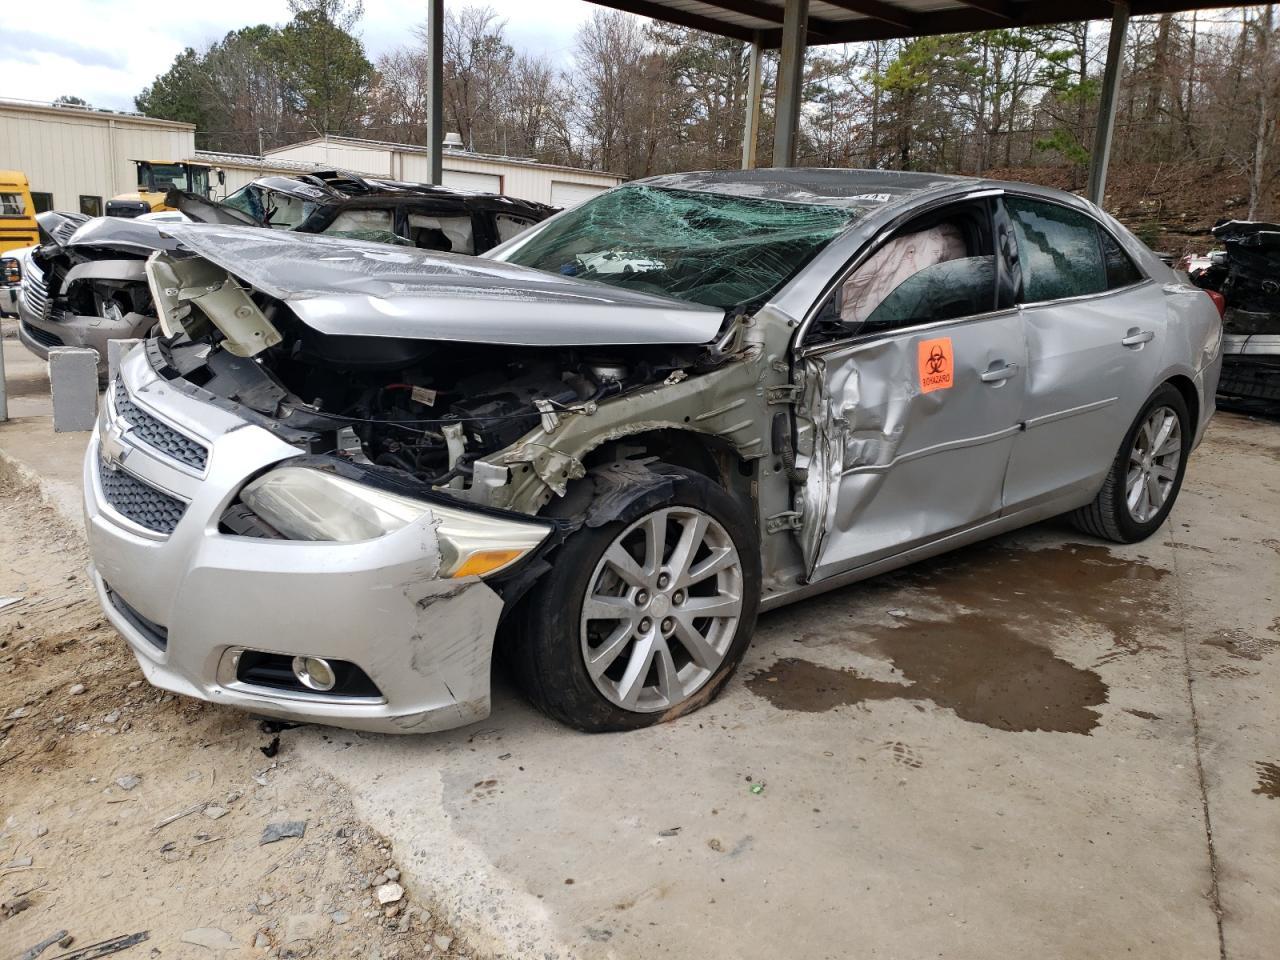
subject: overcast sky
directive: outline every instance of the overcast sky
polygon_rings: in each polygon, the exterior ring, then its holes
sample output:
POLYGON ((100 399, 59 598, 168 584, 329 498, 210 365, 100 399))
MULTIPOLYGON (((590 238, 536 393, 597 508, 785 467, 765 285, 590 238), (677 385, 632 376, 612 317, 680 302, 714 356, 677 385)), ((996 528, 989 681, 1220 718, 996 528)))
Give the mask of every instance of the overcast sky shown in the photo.
MULTIPOLYGON (((133 97, 169 66, 175 56, 187 45, 200 49, 229 31, 258 23, 282 24, 288 17, 286 0, 233 0, 172 4, 138 0, 56 0, 52 6, 31 1, 8 5, 0 38, 0 98, 50 101, 61 95, 79 96, 99 107, 133 110, 133 97)), ((486 0, 508 22, 507 37, 516 48, 565 60, 577 25, 595 8, 582 0, 486 0)), ((365 0, 365 14, 360 33, 371 61, 387 50, 412 41, 412 28, 426 19, 426 5, 420 0, 365 0)), ((446 8, 460 4, 460 0, 446 0, 446 8)))

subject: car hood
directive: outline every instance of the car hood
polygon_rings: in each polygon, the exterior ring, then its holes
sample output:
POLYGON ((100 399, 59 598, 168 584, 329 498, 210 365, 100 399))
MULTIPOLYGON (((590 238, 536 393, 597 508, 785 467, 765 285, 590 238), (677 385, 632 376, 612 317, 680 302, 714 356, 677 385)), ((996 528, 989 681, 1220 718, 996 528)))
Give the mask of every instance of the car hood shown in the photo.
POLYGON ((303 323, 324 334, 368 336, 536 346, 585 346, 706 343, 717 336, 725 311, 476 257, 449 254, 330 237, 203 224, 164 226, 164 231, 184 248, 217 265, 266 294, 288 303, 303 323))

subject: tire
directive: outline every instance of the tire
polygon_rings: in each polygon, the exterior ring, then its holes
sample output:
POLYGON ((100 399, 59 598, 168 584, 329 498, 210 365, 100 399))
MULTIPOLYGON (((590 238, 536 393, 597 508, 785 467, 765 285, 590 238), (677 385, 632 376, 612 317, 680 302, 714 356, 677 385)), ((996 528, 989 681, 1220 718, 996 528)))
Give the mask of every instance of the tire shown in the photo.
POLYGON ((760 594, 760 559, 757 534, 747 512, 716 483, 696 472, 664 464, 651 464, 648 469, 674 477, 674 495, 667 501, 597 527, 584 526, 571 534, 552 559, 552 569, 533 587, 516 616, 509 654, 513 674, 534 705, 551 717, 587 733, 632 730, 673 719, 709 703, 725 685, 745 653, 754 627, 760 594), (647 562, 654 542, 649 531, 663 530, 665 547, 662 566, 647 562), (684 542, 699 540, 688 565, 680 566, 676 553, 684 542), (583 619, 588 596, 600 598, 590 609, 608 614, 607 619, 583 619), (679 569, 689 568, 698 579, 683 589, 679 569), (714 617, 696 618, 692 611, 713 608, 721 612, 714 617), (588 666, 588 658, 595 660, 596 680, 588 666))
POLYGON ((1102 488, 1093 502, 1068 516, 1074 526, 1087 534, 1120 543, 1133 543, 1147 538, 1159 528, 1174 505, 1181 487, 1191 446, 1193 429, 1186 403, 1180 392, 1169 383, 1164 383, 1152 394, 1126 434, 1102 488), (1150 425, 1161 416, 1174 418, 1179 436, 1166 438, 1159 447, 1169 452, 1150 457, 1146 455, 1152 441, 1150 425), (1131 507, 1135 472, 1142 489, 1137 491, 1139 502, 1131 507), (1175 446, 1177 457, 1176 465, 1169 462, 1175 446), (1159 499, 1152 491, 1153 485, 1160 490, 1159 499))

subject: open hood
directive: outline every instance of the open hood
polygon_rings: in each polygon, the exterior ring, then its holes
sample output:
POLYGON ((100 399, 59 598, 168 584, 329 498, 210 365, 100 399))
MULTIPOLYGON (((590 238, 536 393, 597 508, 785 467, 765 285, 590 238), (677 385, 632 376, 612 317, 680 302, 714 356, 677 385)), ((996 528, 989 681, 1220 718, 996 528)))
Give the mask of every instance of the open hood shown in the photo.
POLYGON ((167 195, 166 202, 169 206, 176 208, 194 222, 201 223, 266 227, 266 224, 246 212, 195 193, 171 189, 167 195))
POLYGON ((485 259, 329 237, 206 224, 164 225, 163 230, 185 248, 272 297, 286 302, 304 323, 323 334, 536 346, 589 346, 705 343, 717 336, 725 311, 485 259))

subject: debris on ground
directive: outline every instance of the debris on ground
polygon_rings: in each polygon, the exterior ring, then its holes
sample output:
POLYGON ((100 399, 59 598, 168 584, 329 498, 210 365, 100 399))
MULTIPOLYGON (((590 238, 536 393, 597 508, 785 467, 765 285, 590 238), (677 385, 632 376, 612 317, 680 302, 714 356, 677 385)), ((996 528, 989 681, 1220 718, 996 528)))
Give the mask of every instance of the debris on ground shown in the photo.
POLYGON ((181 936, 181 942, 203 947, 213 951, 224 951, 232 948, 235 944, 234 939, 231 934, 220 928, 210 927, 188 929, 181 936))
POLYGON ((306 821, 284 821, 270 824, 265 828, 259 841, 260 845, 270 844, 284 839, 304 837, 306 829, 306 821))
MULTIPOLYGON (((82 947, 68 954, 64 954, 48 960, 94 960, 121 952, 149 939, 149 931, 142 931, 102 941, 82 947)), ((57 942, 64 949, 70 945, 74 938, 69 936, 57 942)), ((152 956, 158 956, 160 951, 153 949, 152 956)))
POLYGON ((388 882, 377 887, 375 893, 379 904, 384 906, 390 904, 399 902, 404 897, 404 890, 400 884, 393 882, 388 882))
POLYGON ((127 646, 104 619, 91 585, 79 572, 87 562, 82 535, 43 504, 34 488, 16 483, 0 462, 0 596, 24 596, 24 602, 0 620, 0 867, 0 956, 13 960, 38 942, 45 944, 33 960, 92 960, 137 957, 259 956, 280 960, 379 956, 387 960, 444 960, 474 953, 439 914, 410 905, 420 896, 403 881, 387 841, 358 818, 345 791, 328 777, 291 759, 288 749, 262 764, 259 747, 292 724, 264 731, 256 719, 149 687, 127 646), (280 834, 296 838, 284 847, 260 843, 263 827, 287 820, 300 826, 280 834), (401 887, 399 900, 379 905, 366 877, 401 887), (55 926, 74 920, 78 941, 58 939, 46 944, 55 926), (215 945, 228 943, 212 930, 230 936, 229 950, 182 941, 185 934, 215 945), (102 934, 121 929, 146 932, 101 941, 102 934), (434 937, 448 938, 448 954, 436 949, 434 937), (307 937, 285 944, 286 931, 307 937))
POLYGON ((19 960, 34 960, 48 948, 54 945, 67 936, 68 931, 64 930, 59 930, 29 948, 19 956, 19 960))

